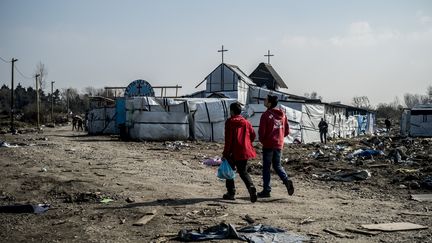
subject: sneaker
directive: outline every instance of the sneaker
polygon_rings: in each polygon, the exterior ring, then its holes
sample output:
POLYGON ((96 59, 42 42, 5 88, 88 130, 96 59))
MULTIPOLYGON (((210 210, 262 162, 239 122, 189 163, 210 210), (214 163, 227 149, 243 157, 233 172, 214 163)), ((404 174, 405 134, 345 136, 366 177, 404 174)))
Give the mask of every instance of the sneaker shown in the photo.
POLYGON ((250 187, 248 191, 249 191, 250 197, 250 201, 253 203, 257 201, 257 197, 256 188, 254 187, 250 187))
POLYGON ((288 192, 288 196, 289 194, 290 196, 293 195, 294 191, 294 189, 293 182, 290 180, 288 180, 285 184, 286 187, 288 192))
POLYGON ((258 197, 263 198, 267 198, 271 197, 270 192, 268 191, 264 191, 264 190, 258 193, 257 194, 258 197))
POLYGON ((228 200, 235 200, 235 196, 236 195, 227 193, 223 195, 223 199, 228 200))

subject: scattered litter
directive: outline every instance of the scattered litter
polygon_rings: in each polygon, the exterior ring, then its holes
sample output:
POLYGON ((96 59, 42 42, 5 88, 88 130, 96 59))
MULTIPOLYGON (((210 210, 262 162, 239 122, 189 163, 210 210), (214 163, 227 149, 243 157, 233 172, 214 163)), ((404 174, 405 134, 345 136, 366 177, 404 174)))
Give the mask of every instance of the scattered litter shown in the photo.
POLYGON ((310 217, 307 218, 302 220, 299 224, 301 225, 308 224, 316 221, 310 217))
POLYGON ((197 230, 181 230, 178 234, 177 240, 184 241, 202 241, 206 240, 227 239, 235 239, 249 242, 253 243, 268 242, 278 243, 293 242, 299 242, 308 241, 311 239, 308 237, 299 235, 287 232, 284 230, 269 226, 261 225, 261 224, 254 226, 249 226, 236 230, 234 226, 230 224, 221 223, 221 224, 214 226, 208 228, 204 230, 199 229, 197 230))
POLYGON ((431 175, 427 175, 429 176, 424 177, 421 182, 421 186, 426 189, 432 190, 432 177, 431 175))
POLYGON ((47 168, 44 167, 40 169, 40 172, 47 172, 47 168))
POLYGON ((110 198, 104 198, 100 200, 100 203, 107 203, 115 201, 114 200, 110 198))
POLYGON ((256 223, 255 222, 255 220, 247 214, 242 218, 242 219, 249 223, 250 224, 256 223))
POLYGON ((254 226, 247 226, 238 230, 237 232, 242 233, 245 238, 246 238, 248 242, 256 243, 267 242, 277 243, 302 242, 306 241, 307 243, 311 239, 308 237, 291 233, 279 228, 259 224, 254 226))
POLYGON ((133 226, 142 226, 146 224, 150 221, 155 217, 157 211, 156 210, 152 210, 151 212, 145 214, 144 216, 134 223, 133 222, 133 226))
POLYGON ((347 172, 339 171, 332 173, 324 173, 320 175, 313 174, 313 178, 314 177, 320 180, 331 181, 329 180, 338 181, 350 182, 354 181, 365 180, 371 177, 371 173, 367 170, 354 170, 356 171, 347 172))
POLYGON ((213 157, 215 158, 210 158, 206 159, 202 162, 204 165, 215 166, 217 166, 221 164, 222 162, 221 158, 217 157, 213 157))
POLYGON ((128 198, 127 197, 125 201, 128 203, 132 203, 136 201, 135 200, 129 197, 128 198))
POLYGON ((422 202, 432 201, 432 194, 412 194, 411 197, 411 199, 422 202))
POLYGON ((346 228, 345 230, 353 233, 357 233, 371 236, 374 236, 379 234, 379 232, 369 231, 359 229, 355 228, 346 228))
POLYGON ((361 225, 363 228, 371 230, 376 230, 389 232, 398 231, 414 230, 421 229, 426 229, 429 227, 420 225, 407 222, 398 222, 396 223, 387 223, 377 224, 361 225))
POLYGON ((328 229, 324 229, 323 231, 331 234, 337 236, 335 237, 344 238, 354 238, 354 236, 346 234, 345 233, 334 230, 328 229))
POLYGON ((16 205, 4 206, 0 206, 0 213, 31 213, 40 214, 46 212, 50 207, 50 205, 48 204, 37 204, 35 205, 27 204, 25 205, 16 205))
POLYGON ((20 147, 17 145, 12 145, 4 141, 0 141, 0 147, 13 148, 20 147))
POLYGON ((181 141, 176 141, 172 142, 164 142, 163 145, 164 145, 166 149, 179 150, 183 149, 181 148, 189 147, 189 144, 186 143, 181 141))
POLYGON ((401 212, 397 214, 402 215, 406 215, 421 216, 428 216, 428 217, 432 216, 432 214, 430 213, 416 212, 412 212, 406 211, 408 212, 401 212))
POLYGON ((204 230, 199 229, 197 230, 186 230, 184 229, 179 232, 177 239, 181 241, 199 241, 219 239, 237 239, 246 241, 246 239, 240 236, 237 232, 234 226, 230 224, 221 223, 221 224, 214 226, 208 228, 204 230))

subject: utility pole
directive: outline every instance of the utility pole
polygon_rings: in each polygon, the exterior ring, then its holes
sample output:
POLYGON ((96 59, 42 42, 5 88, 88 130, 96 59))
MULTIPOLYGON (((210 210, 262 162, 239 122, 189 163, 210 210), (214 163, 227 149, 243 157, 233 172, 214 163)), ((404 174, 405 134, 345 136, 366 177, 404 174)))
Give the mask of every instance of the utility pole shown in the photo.
POLYGON ((12 58, 11 63, 11 98, 11 127, 10 129, 13 134, 15 132, 14 123, 14 62, 18 61, 18 59, 12 58))
POLYGON ((37 114, 37 129, 41 128, 40 127, 40 123, 39 110, 39 89, 38 78, 40 75, 41 74, 37 74, 35 75, 36 89, 36 98, 37 114))
POLYGON ((54 125, 53 114, 53 105, 54 101, 53 90, 53 85, 55 82, 56 81, 51 81, 51 121, 54 125))

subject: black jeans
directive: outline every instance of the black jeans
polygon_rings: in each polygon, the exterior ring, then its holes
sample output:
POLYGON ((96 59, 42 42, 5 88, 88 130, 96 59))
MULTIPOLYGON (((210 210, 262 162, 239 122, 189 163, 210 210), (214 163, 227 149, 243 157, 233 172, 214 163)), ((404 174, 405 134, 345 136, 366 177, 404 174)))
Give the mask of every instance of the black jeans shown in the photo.
POLYGON ((326 139, 327 132, 320 132, 320 137, 321 143, 325 143, 326 145, 327 137, 326 139))
MULTIPOLYGON (((254 187, 254 185, 250 176, 248 172, 247 171, 247 160, 244 160, 240 161, 229 161, 230 166, 235 170, 236 168, 236 170, 245 184, 247 189, 249 190, 249 188, 254 187)), ((235 193, 235 184, 234 179, 227 179, 226 182, 226 186, 228 193, 234 195, 235 193)))

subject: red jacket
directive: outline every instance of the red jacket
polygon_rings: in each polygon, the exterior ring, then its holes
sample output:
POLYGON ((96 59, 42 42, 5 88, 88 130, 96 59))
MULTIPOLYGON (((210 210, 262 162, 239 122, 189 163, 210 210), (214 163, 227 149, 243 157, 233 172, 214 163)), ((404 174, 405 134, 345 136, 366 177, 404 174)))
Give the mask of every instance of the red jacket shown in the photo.
POLYGON ((236 115, 231 117, 226 121, 225 126, 225 144, 223 153, 223 157, 236 161, 245 160, 256 157, 256 153, 254 148, 252 144, 256 136, 255 132, 251 125, 249 121, 248 121, 240 115, 236 115))
POLYGON ((263 148, 278 149, 282 149, 284 144, 284 139, 289 133, 289 127, 287 118, 284 112, 277 108, 272 108, 274 109, 269 109, 265 112, 261 116, 259 128, 258 132, 259 136, 259 140, 262 144, 263 148))

